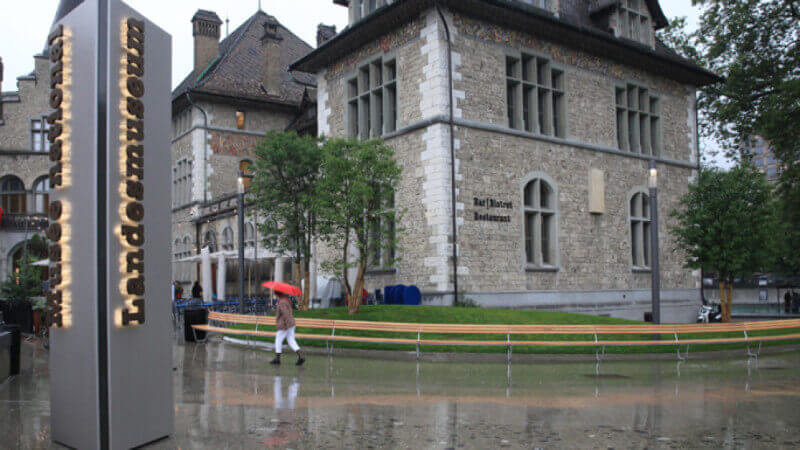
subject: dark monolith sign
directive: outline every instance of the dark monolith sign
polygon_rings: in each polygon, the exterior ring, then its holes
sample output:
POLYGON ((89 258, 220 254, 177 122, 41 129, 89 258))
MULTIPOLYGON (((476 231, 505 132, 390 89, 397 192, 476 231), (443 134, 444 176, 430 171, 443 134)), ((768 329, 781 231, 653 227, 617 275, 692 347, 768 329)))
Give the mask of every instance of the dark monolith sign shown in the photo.
POLYGON ((49 129, 52 197, 48 231, 51 275, 47 297, 52 322, 50 360, 52 440, 80 449, 133 448, 170 435, 173 428, 172 364, 168 302, 162 296, 170 291, 169 149, 171 36, 119 0, 63 0, 48 38, 51 65, 49 129))

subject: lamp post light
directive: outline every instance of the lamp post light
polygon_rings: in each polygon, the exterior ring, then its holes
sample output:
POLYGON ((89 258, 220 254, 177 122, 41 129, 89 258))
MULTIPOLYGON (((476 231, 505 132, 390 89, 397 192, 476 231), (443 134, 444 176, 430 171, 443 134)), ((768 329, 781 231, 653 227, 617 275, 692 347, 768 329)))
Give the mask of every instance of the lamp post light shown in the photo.
POLYGON ((651 272, 652 280, 651 285, 652 295, 652 318, 653 324, 661 324, 660 293, 659 245, 658 216, 657 185, 658 172, 656 167, 655 160, 651 160, 650 163, 648 186, 649 184, 650 204, 651 228, 651 272))
POLYGON ((238 284, 239 312, 243 315, 246 311, 246 305, 244 295, 244 282, 245 270, 244 263, 245 259, 244 238, 244 212, 245 182, 245 178, 252 178, 252 175, 240 171, 237 180, 237 196, 238 236, 238 284))

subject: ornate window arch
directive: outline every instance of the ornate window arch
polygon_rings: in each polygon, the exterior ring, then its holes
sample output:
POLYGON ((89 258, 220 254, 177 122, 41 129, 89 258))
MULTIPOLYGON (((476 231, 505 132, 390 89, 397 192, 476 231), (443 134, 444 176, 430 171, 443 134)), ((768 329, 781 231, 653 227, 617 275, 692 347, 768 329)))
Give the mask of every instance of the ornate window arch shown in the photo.
POLYGON ((245 247, 255 247, 256 243, 256 227, 252 222, 248 222, 245 226, 245 236, 244 234, 245 242, 245 247))
POLYGON ((222 250, 232 250, 235 248, 234 239, 234 232, 231 227, 227 227, 223 230, 222 239, 223 239, 222 246, 222 250))
POLYGON ((208 247, 210 253, 214 253, 218 251, 218 247, 217 242, 218 244, 217 234, 213 227, 209 227, 205 233, 203 243, 203 247, 208 247))
POLYGON ((6 214, 23 214, 27 213, 27 194, 25 190, 25 186, 21 179, 13 175, 8 175, 0 178, 0 205, 6 214))
POLYGON ((558 230, 558 195, 557 186, 552 178, 541 172, 531 172, 523 180, 522 189, 524 252, 526 268, 533 269, 556 270, 559 265, 558 230))
POLYGON ((643 188, 636 188, 628 194, 628 206, 630 229, 631 255, 631 264, 634 269, 649 269, 651 256, 651 230, 650 199, 647 191, 643 188))
POLYGON ((34 181, 33 190, 34 212, 44 214, 48 213, 51 189, 49 176, 45 175, 38 178, 34 181))

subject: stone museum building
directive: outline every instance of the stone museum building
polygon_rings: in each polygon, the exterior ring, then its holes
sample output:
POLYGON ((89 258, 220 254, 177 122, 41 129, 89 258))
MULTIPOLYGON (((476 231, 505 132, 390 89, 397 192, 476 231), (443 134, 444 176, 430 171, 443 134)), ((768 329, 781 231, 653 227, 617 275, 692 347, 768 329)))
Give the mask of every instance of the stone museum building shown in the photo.
POLYGON ((367 278, 370 290, 393 284, 419 285, 427 303, 452 303, 454 287, 454 243, 456 248, 458 290, 484 306, 511 308, 543 308, 608 314, 639 319, 649 310, 651 273, 648 167, 655 160, 658 173, 663 320, 689 320, 700 302, 700 275, 683 267, 685 258, 668 231, 675 221, 669 215, 685 192, 699 165, 696 99, 697 88, 718 81, 717 76, 679 56, 655 36, 668 22, 657 0, 333 0, 348 9, 350 26, 291 65, 295 77, 304 72, 316 74, 318 132, 327 136, 382 137, 394 150, 404 173, 394 202, 403 213, 397 263, 388 265, 379 257, 367 278))
MULTIPOLYGON (((0 281, 4 280, 19 268, 25 254, 25 244, 35 235, 43 236, 48 224, 47 215, 50 194, 49 171, 51 164, 49 157, 49 143, 46 136, 49 127, 44 117, 50 112, 48 101, 50 90, 50 69, 49 52, 46 47, 43 52, 33 57, 34 69, 29 74, 17 78, 15 85, 5 82, 2 59, 0 59, 0 206, 2 213, 0 220, 0 281), (2 91, 9 88, 14 90, 2 91)), ((44 247, 36 249, 40 254, 28 254, 33 259, 44 258, 44 247)))
MULTIPOLYGON (((300 73, 292 74, 286 69, 290 63, 311 51, 312 47, 278 22, 276 18, 260 10, 223 38, 223 21, 212 11, 198 10, 191 20, 191 28, 194 39, 194 68, 174 91, 172 97, 172 124, 173 132, 171 149, 173 168, 172 216, 173 230, 173 279, 180 281, 187 296, 194 280, 203 279, 200 253, 207 250, 211 263, 204 284, 206 293, 221 298, 236 292, 238 235, 237 214, 237 181, 239 171, 248 172, 253 160, 253 149, 269 130, 294 130, 300 133, 316 134, 314 75, 300 73)), ((261 247, 256 227, 257 220, 248 206, 245 227, 247 295, 257 295, 261 281, 291 275, 289 259, 261 247)), ((335 29, 320 27, 320 39, 335 33, 335 29)))

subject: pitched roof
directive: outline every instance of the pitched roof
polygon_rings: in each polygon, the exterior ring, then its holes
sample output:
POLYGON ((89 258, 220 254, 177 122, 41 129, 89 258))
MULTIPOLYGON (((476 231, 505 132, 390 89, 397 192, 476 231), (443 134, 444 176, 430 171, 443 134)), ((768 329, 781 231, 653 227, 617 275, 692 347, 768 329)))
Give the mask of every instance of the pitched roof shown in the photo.
POLYGON ((291 74, 287 70, 290 63, 310 52, 313 48, 281 24, 273 17, 262 11, 258 11, 228 36, 220 42, 219 56, 197 77, 192 71, 172 93, 173 102, 188 92, 203 94, 217 95, 253 101, 259 101, 300 106, 305 88, 301 83, 310 84, 316 83, 313 74, 298 72, 291 74), (268 95, 262 87, 264 68, 263 48, 261 39, 264 35, 264 24, 269 21, 278 24, 277 31, 279 38, 281 73, 281 88, 278 95, 268 95))
MULTIPOLYGON (((721 80, 717 75, 680 56, 661 42, 652 47, 628 39, 615 36, 596 16, 596 12, 620 5, 620 0, 560 0, 559 5, 559 14, 555 15, 544 9, 516 0, 440 0, 440 4, 454 11, 513 28, 527 30, 568 46, 576 46, 582 50, 655 71, 684 82, 702 85, 713 83, 721 80)), ((434 5, 434 0, 397 0, 380 8, 368 16, 353 24, 309 54, 293 63, 291 67, 298 70, 316 71, 357 48, 384 34, 386 30, 412 18, 434 5)), ((645 0, 657 29, 667 25, 667 20, 657 0, 645 0)), ((333 0, 338 4, 346 5, 349 0, 333 0)))

